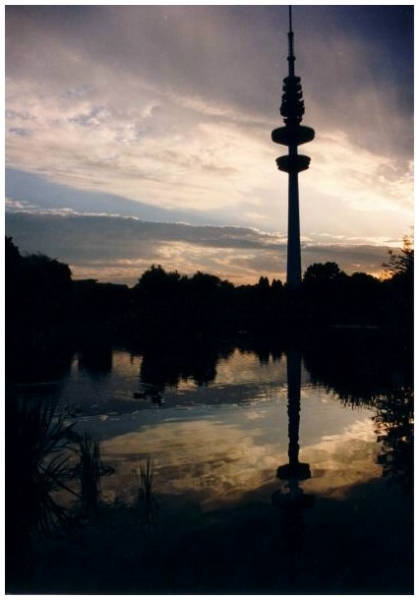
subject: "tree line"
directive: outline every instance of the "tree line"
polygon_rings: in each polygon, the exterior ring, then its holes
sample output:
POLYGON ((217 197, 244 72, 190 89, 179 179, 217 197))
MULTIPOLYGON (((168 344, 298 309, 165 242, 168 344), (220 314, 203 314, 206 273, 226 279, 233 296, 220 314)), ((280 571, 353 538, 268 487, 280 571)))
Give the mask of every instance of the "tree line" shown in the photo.
POLYGON ((159 265, 153 265, 143 273, 134 286, 101 283, 95 280, 74 280, 69 266, 42 254, 23 255, 10 237, 6 237, 5 265, 6 269, 5 299, 6 303, 6 352, 12 354, 14 350, 42 353, 43 348, 65 335, 67 340, 84 335, 94 329, 98 336, 137 337, 147 341, 187 338, 192 335, 196 339, 219 335, 223 336, 247 333, 258 335, 301 335, 331 327, 360 327, 381 328, 408 343, 413 344, 413 288, 414 254, 412 241, 406 237, 399 252, 389 252, 389 259, 385 265, 387 277, 381 280, 363 272, 348 275, 334 262, 312 264, 305 271, 300 289, 292 290, 279 280, 263 276, 253 285, 235 285, 214 275, 198 271, 192 276, 182 275, 176 271, 168 271, 159 265))

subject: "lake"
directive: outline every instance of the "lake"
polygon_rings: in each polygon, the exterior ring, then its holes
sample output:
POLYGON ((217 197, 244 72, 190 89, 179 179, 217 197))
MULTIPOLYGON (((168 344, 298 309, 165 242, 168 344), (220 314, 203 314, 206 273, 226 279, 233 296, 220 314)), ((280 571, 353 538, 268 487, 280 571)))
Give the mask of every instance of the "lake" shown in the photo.
MULTIPOLYGON (((200 501, 203 508, 233 501, 269 482, 279 485, 275 475, 277 466, 287 462, 288 442, 287 389, 287 355, 261 362, 256 354, 235 349, 231 355, 217 362, 215 378, 209 384, 199 385, 188 377, 152 396, 145 395, 152 383, 142 381, 140 375, 143 358, 119 349, 112 351, 112 368, 106 372, 87 368, 82 357, 74 357, 69 375, 61 382, 60 400, 62 405, 75 408, 79 413, 77 420, 79 428, 92 430, 102 441, 102 457, 116 468, 115 475, 105 478, 102 483, 106 499, 132 501, 139 483, 136 479, 140 462, 147 456, 151 457, 155 472, 156 492, 180 495, 191 494, 200 501), (135 400, 134 393, 146 396, 135 400)), ((376 462, 381 449, 378 443, 373 408, 345 406, 333 392, 311 383, 309 373, 301 368, 300 459, 310 464, 312 477, 302 485, 314 493, 339 494, 348 485, 360 483, 381 475, 382 467, 376 462)))
MULTIPOLYGON (((412 588, 412 514, 409 490, 409 467, 403 463, 403 442, 410 442, 412 424, 400 408, 406 405, 404 388, 397 385, 398 372, 392 374, 398 393, 395 405, 389 388, 376 383, 367 386, 364 396, 332 386, 306 367, 315 363, 296 350, 251 349, 229 343, 223 348, 197 349, 193 353, 158 348, 145 352, 120 348, 89 348, 74 354, 60 380, 18 386, 21 396, 58 395, 60 411, 78 432, 89 431, 99 438, 103 463, 112 467, 113 473, 101 478, 102 499, 111 506, 135 506, 140 484, 141 465, 150 457, 153 475, 153 492, 158 506, 152 552, 145 549, 141 560, 151 562, 151 554, 163 565, 157 576, 155 561, 149 571, 156 579, 146 588, 164 593, 197 591, 243 592, 243 588, 265 592, 315 590, 310 593, 402 593, 412 588), (202 532, 192 546, 198 553, 191 555, 190 541, 167 543, 168 532, 178 541, 180 523, 184 531, 202 532), (214 579, 208 559, 217 547, 217 555, 227 553, 214 579), (188 556, 190 568, 178 564, 179 543, 188 556), (279 576, 275 564, 275 551, 287 574, 279 576), (178 566, 172 569, 162 560, 165 555, 178 566), (234 550, 226 542, 225 531, 234 539, 234 550), (202 543, 205 570, 197 557, 202 543), (399 434, 397 427, 403 419, 408 428, 399 434), (214 525, 222 529, 210 543, 214 525), (155 541, 164 536, 164 550, 155 541), (244 551, 247 559, 232 560, 244 551), (245 586, 249 568, 253 578, 245 586), (223 575, 226 563, 231 564, 227 573, 223 575)), ((70 576, 61 574, 57 592, 94 593, 102 588, 98 581, 74 589, 70 576)), ((138 582, 127 584, 128 575, 120 585, 124 591, 144 589, 138 582)), ((121 591, 117 584, 108 584, 106 590, 121 591)), ((51 590, 43 579, 40 590, 51 590)), ((77 564, 76 553, 73 547, 72 564, 77 564)), ((365 378, 353 372, 354 380, 365 378)))

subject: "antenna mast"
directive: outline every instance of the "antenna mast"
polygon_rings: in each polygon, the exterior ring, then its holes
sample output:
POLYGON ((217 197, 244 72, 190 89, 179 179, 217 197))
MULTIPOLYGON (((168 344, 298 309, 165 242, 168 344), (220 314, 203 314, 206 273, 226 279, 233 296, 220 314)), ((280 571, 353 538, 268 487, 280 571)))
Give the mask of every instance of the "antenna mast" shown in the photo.
POLYGON ((294 78, 294 65, 295 61, 294 50, 294 34, 292 28, 292 7, 290 4, 289 9, 289 30, 288 34, 289 50, 288 58, 287 59, 289 63, 289 76, 294 78))

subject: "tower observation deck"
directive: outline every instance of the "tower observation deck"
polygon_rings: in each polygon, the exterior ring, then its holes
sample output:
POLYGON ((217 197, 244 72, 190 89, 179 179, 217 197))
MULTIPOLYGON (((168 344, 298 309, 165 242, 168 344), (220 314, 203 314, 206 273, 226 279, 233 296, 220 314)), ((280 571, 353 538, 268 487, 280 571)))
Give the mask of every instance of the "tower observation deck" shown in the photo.
POLYGON ((294 36, 292 28, 292 10, 290 5, 289 10, 288 55, 288 76, 283 79, 283 92, 280 113, 283 118, 285 125, 272 131, 272 141, 288 147, 288 154, 276 159, 278 169, 288 173, 288 233, 287 256, 287 285, 292 288, 298 288, 301 283, 301 258, 300 235, 299 200, 298 173, 309 168, 311 158, 298 153, 298 146, 313 140, 315 134, 314 129, 300 124, 305 111, 302 92, 301 79, 295 75, 294 36))

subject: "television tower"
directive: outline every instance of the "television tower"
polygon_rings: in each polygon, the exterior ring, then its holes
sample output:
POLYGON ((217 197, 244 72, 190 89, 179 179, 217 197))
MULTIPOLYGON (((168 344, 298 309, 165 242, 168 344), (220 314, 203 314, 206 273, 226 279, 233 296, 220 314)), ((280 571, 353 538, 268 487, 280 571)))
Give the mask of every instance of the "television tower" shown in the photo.
POLYGON ((309 168, 310 157, 298 154, 298 146, 313 140, 315 134, 314 129, 301 125, 302 118, 305 111, 300 78, 295 75, 294 36, 292 29, 292 10, 289 5, 288 59, 288 76, 283 79, 283 92, 280 113, 283 118, 285 125, 272 131, 272 140, 276 143, 288 146, 288 155, 279 157, 276 161, 279 170, 288 173, 288 234, 287 257, 287 277, 286 282, 289 287, 296 289, 301 283, 301 260, 299 202, 298 173, 309 168))

